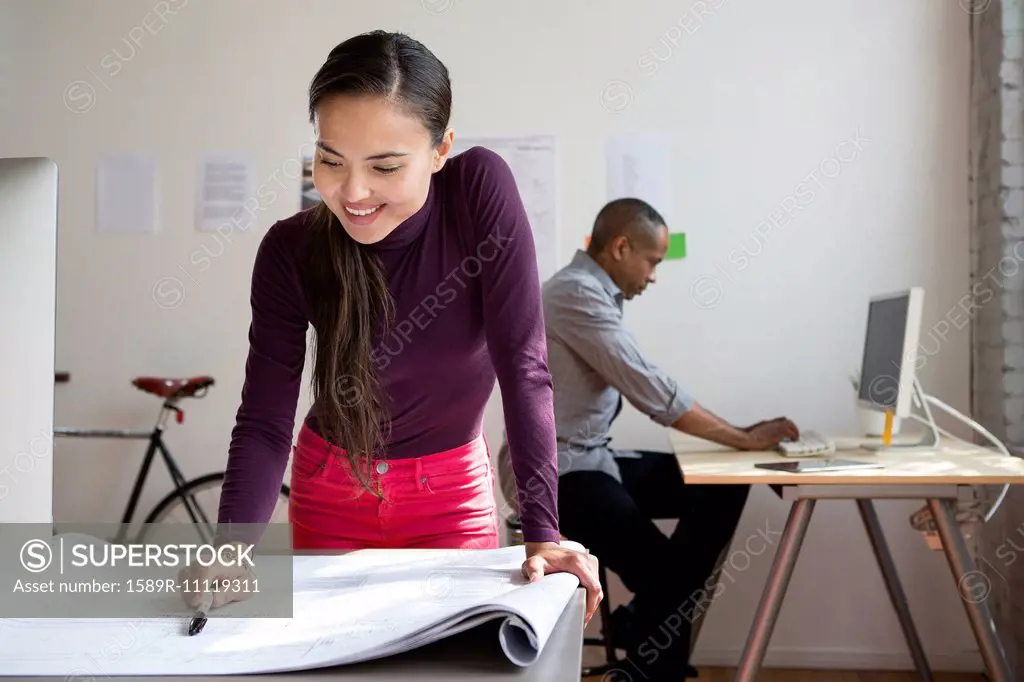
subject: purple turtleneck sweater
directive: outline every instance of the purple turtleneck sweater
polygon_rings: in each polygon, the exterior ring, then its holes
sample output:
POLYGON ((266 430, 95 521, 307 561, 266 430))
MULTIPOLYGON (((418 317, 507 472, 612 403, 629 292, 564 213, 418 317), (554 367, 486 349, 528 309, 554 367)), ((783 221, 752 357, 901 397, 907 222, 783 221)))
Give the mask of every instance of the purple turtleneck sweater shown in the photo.
MULTIPOLYGON (((365 247, 379 253, 396 307, 395 322, 389 335, 376 341, 374 359, 382 389, 390 404, 391 435, 385 456, 390 459, 417 457, 459 447, 481 434, 485 406, 497 381, 501 391, 508 442, 520 499, 524 538, 527 542, 558 541, 556 440, 540 287, 533 236, 511 171, 500 155, 479 146, 451 158, 433 175, 425 205, 380 242, 365 247)), ((252 274, 250 344, 241 401, 231 439, 219 513, 219 523, 265 524, 271 517, 291 449, 309 322, 301 270, 310 210, 273 224, 259 246, 252 274)), ((316 431, 315 420, 308 414, 305 422, 316 431)))

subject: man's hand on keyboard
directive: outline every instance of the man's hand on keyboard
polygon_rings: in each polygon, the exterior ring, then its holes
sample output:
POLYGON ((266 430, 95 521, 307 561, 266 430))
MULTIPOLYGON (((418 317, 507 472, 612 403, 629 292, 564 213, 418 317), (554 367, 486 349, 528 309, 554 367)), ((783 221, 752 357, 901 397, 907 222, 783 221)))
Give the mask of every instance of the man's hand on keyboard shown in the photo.
POLYGON ((774 449, 782 440, 799 440, 799 430, 792 421, 783 417, 763 421, 743 429, 747 436, 747 441, 741 449, 756 451, 774 449))

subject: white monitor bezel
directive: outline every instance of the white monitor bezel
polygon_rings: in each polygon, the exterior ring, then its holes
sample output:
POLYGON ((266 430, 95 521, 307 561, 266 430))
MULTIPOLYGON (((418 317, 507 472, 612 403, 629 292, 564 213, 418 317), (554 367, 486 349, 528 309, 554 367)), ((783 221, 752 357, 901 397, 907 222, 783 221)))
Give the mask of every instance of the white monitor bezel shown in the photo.
POLYGON ((0 158, 0 270, 7 279, 8 294, 0 294, 2 327, 0 338, 5 371, 5 389, 0 405, 4 412, 0 422, 0 523, 53 523, 53 437, 58 196, 58 167, 51 158, 34 157, 29 158, 0 158))

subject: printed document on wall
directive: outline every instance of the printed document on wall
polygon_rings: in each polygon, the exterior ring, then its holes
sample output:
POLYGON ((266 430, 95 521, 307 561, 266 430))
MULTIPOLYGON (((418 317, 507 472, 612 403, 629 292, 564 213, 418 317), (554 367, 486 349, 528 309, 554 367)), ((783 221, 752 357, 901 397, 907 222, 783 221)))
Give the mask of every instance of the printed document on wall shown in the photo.
POLYGON ((252 225, 258 202, 255 196, 254 163, 252 154, 244 151, 206 151, 199 160, 196 203, 196 229, 200 231, 221 231, 248 230, 252 225))
POLYGON ((155 156, 141 153, 113 153, 100 155, 96 168, 96 229, 101 232, 122 233, 155 233, 158 228, 158 208, 157 163, 155 156))
POLYGON ((456 138, 452 154, 458 154, 474 146, 484 147, 498 154, 508 163, 515 178, 533 233, 537 253, 539 278, 542 282, 552 276, 560 267, 558 248, 557 176, 558 172, 556 141, 553 136, 537 135, 533 136, 495 136, 471 138, 456 138))
POLYGON ((664 218, 670 228, 676 224, 673 220, 672 179, 671 159, 673 140, 671 135, 657 132, 615 134, 609 137, 606 143, 607 192, 609 201, 625 197, 635 197, 650 203, 664 218))

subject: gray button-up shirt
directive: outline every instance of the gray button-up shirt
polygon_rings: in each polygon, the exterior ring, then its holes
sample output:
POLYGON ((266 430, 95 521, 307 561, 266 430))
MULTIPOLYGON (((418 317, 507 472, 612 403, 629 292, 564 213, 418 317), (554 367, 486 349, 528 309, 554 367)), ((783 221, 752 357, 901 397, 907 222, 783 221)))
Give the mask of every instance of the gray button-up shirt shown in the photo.
MULTIPOLYGON (((621 482, 621 477, 615 457, 629 457, 631 452, 611 449, 608 432, 624 398, 658 424, 668 427, 693 406, 694 400, 669 376, 645 357, 632 335, 623 324, 623 293, 607 273, 584 251, 578 250, 571 261, 543 285, 543 301, 549 368, 553 381, 559 475, 586 470, 602 470, 621 482)), ((499 451, 498 466, 503 492, 510 506, 516 509, 516 498, 507 443, 499 451)))
POLYGON ((694 399, 683 391, 673 379, 646 358, 632 335, 623 324, 623 293, 607 273, 584 251, 578 250, 571 261, 543 285, 543 300, 550 371, 553 379, 554 403, 560 474, 584 470, 602 470, 621 480, 614 457, 628 454, 611 451, 609 431, 622 397, 661 426, 669 426, 693 406, 694 399))

